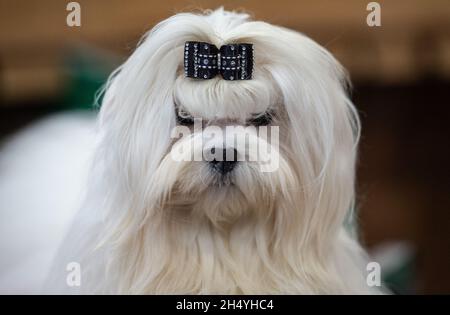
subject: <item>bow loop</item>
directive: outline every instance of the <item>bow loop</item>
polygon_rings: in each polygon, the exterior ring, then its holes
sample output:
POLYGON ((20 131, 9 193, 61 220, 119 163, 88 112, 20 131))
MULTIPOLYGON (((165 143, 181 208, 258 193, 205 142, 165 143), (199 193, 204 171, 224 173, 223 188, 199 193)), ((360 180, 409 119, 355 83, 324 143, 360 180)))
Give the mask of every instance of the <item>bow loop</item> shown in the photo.
POLYGON ((253 64, 253 45, 245 43, 239 44, 232 44, 224 45, 218 49, 215 45, 203 42, 194 42, 190 41, 185 43, 184 58, 184 65, 186 77, 201 79, 211 79, 220 73, 225 80, 248 80, 252 78, 253 64))

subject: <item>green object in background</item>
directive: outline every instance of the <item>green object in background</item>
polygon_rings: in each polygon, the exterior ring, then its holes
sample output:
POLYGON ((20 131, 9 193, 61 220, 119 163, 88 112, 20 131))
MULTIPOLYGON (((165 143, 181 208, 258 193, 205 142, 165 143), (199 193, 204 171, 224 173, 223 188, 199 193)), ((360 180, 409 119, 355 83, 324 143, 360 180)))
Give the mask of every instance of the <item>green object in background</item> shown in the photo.
POLYGON ((83 109, 90 110, 95 109, 95 101, 97 93, 106 81, 109 75, 118 64, 118 58, 110 53, 105 51, 83 46, 73 48, 65 59, 64 64, 66 75, 66 79, 62 102, 63 109, 83 109))
POLYGON ((415 278, 416 274, 415 269, 415 256, 404 257, 404 261, 392 270, 386 271, 383 275, 383 281, 387 287, 391 289, 393 293, 398 294, 415 294, 415 284, 415 278))

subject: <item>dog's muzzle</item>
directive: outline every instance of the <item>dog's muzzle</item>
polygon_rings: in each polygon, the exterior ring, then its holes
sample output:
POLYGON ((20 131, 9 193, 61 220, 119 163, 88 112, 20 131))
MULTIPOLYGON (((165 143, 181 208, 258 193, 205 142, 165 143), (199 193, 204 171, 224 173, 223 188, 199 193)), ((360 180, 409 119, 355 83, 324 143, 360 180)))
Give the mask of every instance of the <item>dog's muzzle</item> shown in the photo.
MULTIPOLYGON (((224 175, 232 171, 235 167, 238 161, 237 159, 238 153, 237 155, 237 150, 233 148, 227 148, 225 149, 219 149, 217 150, 222 150, 222 159, 217 159, 215 158, 211 161, 209 161, 210 167, 215 171, 223 175, 224 175)), ((215 154, 216 149, 215 147, 211 149, 211 153, 215 154)))

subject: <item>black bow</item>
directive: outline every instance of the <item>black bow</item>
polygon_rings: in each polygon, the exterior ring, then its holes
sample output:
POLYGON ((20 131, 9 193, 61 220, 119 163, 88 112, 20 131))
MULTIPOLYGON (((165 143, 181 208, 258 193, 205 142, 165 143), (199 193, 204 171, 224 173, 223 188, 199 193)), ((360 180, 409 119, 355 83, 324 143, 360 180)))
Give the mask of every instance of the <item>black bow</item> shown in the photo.
POLYGON ((253 45, 245 43, 239 44, 233 44, 223 45, 219 50, 215 45, 203 42, 196 42, 190 41, 185 43, 184 58, 184 67, 186 77, 201 79, 210 79, 220 73, 225 80, 248 80, 252 78, 253 64, 253 45))

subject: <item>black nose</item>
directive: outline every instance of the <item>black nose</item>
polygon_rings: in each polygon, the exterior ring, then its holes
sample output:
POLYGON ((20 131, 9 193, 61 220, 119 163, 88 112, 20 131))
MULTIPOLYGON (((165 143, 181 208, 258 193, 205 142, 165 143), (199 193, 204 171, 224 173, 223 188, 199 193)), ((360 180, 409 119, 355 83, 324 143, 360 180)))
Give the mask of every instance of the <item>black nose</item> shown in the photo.
MULTIPOLYGON (((237 163, 237 150, 232 148, 227 148, 229 149, 222 149, 222 161, 214 159, 213 160, 209 162, 211 167, 216 171, 224 175, 224 174, 228 173, 233 170, 235 166, 237 163)), ((210 152, 214 154, 216 149, 212 148, 210 152)))

